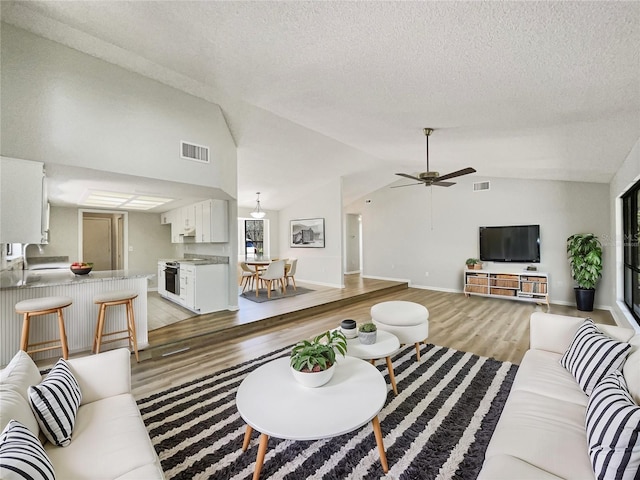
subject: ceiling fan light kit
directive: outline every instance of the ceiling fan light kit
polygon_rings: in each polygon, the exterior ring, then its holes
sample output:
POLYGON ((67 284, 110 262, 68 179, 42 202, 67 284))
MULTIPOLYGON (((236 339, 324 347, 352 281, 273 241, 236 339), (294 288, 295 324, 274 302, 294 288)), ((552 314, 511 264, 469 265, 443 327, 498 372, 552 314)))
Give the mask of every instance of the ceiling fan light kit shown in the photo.
POLYGON ((390 188, 396 188, 414 185, 419 185, 430 186, 434 185, 438 186, 449 187, 456 184, 453 182, 449 182, 445 180, 477 172, 474 168, 470 167, 440 176, 439 172, 430 170, 429 165, 429 136, 433 133, 434 129, 430 128, 423 128, 426 140, 426 151, 427 171, 419 173, 417 176, 404 173, 396 173, 396 175, 415 180, 420 183, 416 183, 394 186, 390 188))

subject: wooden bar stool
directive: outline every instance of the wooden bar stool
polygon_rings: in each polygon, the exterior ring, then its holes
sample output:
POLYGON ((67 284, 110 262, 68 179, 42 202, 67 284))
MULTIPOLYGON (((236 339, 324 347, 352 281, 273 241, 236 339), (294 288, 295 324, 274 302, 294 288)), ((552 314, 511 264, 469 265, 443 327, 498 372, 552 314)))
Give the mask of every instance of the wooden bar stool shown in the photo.
POLYGON ((61 296, 56 297, 45 297, 20 301, 15 306, 15 311, 19 314, 23 314, 23 323, 20 348, 28 354, 61 348, 64 359, 68 359, 68 348, 63 313, 62 309, 72 304, 72 298, 61 296), (60 340, 52 339, 30 344, 29 339, 30 325, 31 317, 57 313, 58 324, 60 340), (56 345, 45 347, 41 346, 55 342, 56 345))
POLYGON ((122 340, 127 339, 129 343, 129 348, 134 350, 136 361, 139 361, 136 331, 133 306, 133 300, 139 295, 135 292, 131 291, 115 291, 99 294, 94 297, 94 303, 99 305, 99 311, 92 351, 96 354, 100 352, 100 348, 103 343, 109 343, 122 340), (127 328, 124 330, 109 332, 105 332, 105 316, 107 306, 125 305, 127 320, 127 328), (103 341, 102 337, 109 337, 125 333, 128 335, 103 341))

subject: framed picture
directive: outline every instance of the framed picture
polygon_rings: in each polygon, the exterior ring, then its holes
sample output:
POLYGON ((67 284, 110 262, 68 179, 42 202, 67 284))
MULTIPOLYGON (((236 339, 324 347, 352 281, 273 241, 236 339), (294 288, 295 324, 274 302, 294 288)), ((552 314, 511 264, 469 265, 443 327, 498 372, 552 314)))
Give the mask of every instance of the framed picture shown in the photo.
POLYGON ((295 248, 325 248, 324 218, 315 218, 311 219, 298 219, 290 221, 290 247, 295 248))

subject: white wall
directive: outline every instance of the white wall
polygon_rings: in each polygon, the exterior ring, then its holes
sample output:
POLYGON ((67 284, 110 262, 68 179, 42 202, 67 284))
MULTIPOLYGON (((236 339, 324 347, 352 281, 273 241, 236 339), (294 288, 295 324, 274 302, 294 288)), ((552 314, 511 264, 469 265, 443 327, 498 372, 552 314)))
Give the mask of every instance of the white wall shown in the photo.
POLYGON ((74 208, 66 208, 51 206, 50 211, 49 228, 50 232, 49 237, 49 244, 41 246, 42 252, 39 251, 38 246, 34 245, 28 245, 25 257, 60 256, 68 257, 70 262, 79 260, 78 255, 78 209, 74 208))
MULTIPOLYGON (((134 248, 128 252, 129 270, 153 274, 157 274, 157 262, 159 258, 169 258, 173 256, 173 244, 171 244, 170 230, 161 225, 158 213, 128 212, 128 245, 134 248)), ((43 245, 41 253, 36 245, 28 245, 26 258, 36 257, 65 256, 72 262, 78 260, 78 208, 52 206, 50 212, 50 241, 48 245, 43 245)), ((149 286, 154 289, 157 285, 157 278, 152 278, 149 282, 149 286)))
MULTIPOLYGON (((49 163, 74 166, 211 187, 221 189, 233 199, 237 199, 237 163, 236 148, 220 107, 114 65, 3 23, 1 37, 1 70, 2 102, 0 155, 49 163), (206 164, 180 159, 179 140, 210 146, 211 164, 206 164)), ((229 207, 230 242, 225 247, 217 245, 191 247, 194 253, 224 254, 232 259, 237 257, 236 232, 237 202, 232 200, 229 207)), ((229 269, 229 305, 237 305, 235 269, 229 269)), ((175 249, 180 252, 186 247, 180 246, 175 249)))
POLYGON ((8 25, 2 24, 2 155, 136 175, 220 188, 235 198, 237 189, 236 166, 236 149, 219 106, 210 103, 98 59, 8 25), (180 159, 179 145, 180 139, 211 147, 211 164, 206 164, 180 159))
POLYGON ((610 208, 611 220, 610 224, 611 232, 607 242, 615 251, 615 261, 610 262, 611 264, 606 266, 606 274, 615 278, 615 282, 611 287, 610 296, 614 299, 613 306, 613 314, 619 324, 632 326, 636 331, 640 332, 640 327, 630 314, 624 302, 623 277, 623 246, 624 240, 621 234, 623 226, 621 196, 640 179, 640 138, 610 183, 610 208))
POLYGON ((307 194, 292 205, 279 211, 280 227, 280 240, 279 257, 284 258, 298 258, 296 280, 339 288, 344 287, 342 254, 343 236, 343 229, 341 193, 342 179, 338 179, 307 194), (297 219, 308 219, 311 218, 325 218, 325 248, 290 248, 290 220, 297 219))
MULTIPOLYGON (((362 213, 364 261, 363 275, 373 277, 409 280, 413 286, 458 292, 463 288, 462 274, 466 257, 479 257, 478 242, 478 227, 496 225, 541 224, 541 263, 537 265, 538 271, 550 273, 550 301, 557 303, 574 304, 573 282, 566 257, 566 238, 575 232, 592 232, 603 238, 609 231, 608 185, 587 183, 486 178, 475 175, 458 179, 456 186, 427 188, 420 186, 394 189, 386 188, 378 190, 348 206, 345 213, 362 213), (491 180, 490 191, 473 192, 472 182, 491 180)), ((597 306, 611 306, 611 298, 607 295, 613 282, 611 275, 607 275, 601 280, 596 296, 597 306)), ((486 263, 485 267, 522 270, 527 264, 486 263)), ((604 263, 613 262, 613 250, 605 246, 604 263)))

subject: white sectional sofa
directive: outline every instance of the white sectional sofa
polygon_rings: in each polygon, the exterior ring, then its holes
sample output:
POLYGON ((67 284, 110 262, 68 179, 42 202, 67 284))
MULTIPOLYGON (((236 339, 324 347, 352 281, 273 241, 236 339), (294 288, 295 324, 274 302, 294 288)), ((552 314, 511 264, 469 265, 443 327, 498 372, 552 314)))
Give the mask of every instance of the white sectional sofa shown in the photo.
MULTIPOLYGON (((118 349, 99 354, 68 360, 68 364, 80 388, 82 399, 77 413, 70 444, 65 447, 58 447, 48 441, 44 441, 44 448, 53 466, 56 478, 67 480, 83 479, 92 480, 107 479, 130 480, 163 479, 164 475, 157 455, 151 442, 136 403, 131 393, 130 354, 127 349, 118 349)), ((37 367, 26 353, 20 351, 0 374, 0 432, 14 418, 42 439, 36 419, 29 406, 27 390, 30 385, 37 385, 42 379, 37 367)))
MULTIPOLYGON (((570 344, 576 331, 585 319, 537 312, 530 318, 530 348, 526 353, 519 368, 511 391, 486 453, 483 467, 478 478, 482 480, 524 480, 591 479, 595 478, 590 460, 585 425, 585 416, 589 397, 583 392, 572 374, 560 364, 560 359, 570 344)), ((636 404, 640 404, 640 335, 629 329, 614 326, 598 325, 601 332, 617 340, 630 343, 632 347, 622 371, 630 393, 636 404)))

